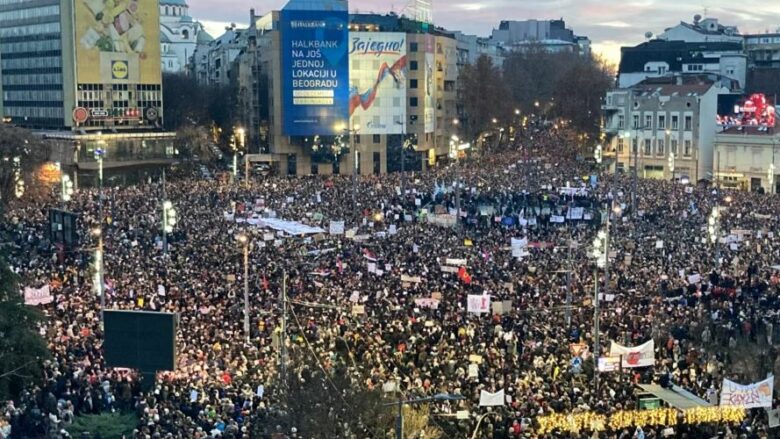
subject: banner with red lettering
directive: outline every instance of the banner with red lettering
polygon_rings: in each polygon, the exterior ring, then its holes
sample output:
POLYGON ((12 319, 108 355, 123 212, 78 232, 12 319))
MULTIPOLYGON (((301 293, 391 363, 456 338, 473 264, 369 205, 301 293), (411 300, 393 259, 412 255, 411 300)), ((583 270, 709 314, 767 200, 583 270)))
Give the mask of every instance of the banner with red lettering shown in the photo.
POLYGON ((34 306, 36 305, 47 304, 52 303, 54 299, 51 293, 50 286, 47 284, 40 288, 24 287, 24 294, 25 304, 34 306))
POLYGON ((723 380, 720 399, 720 406, 736 406, 748 409, 753 408, 771 408, 773 396, 774 377, 770 376, 762 381, 746 385, 741 385, 726 379, 723 380))
POLYGON ((622 368, 632 368, 653 366, 655 362, 654 353, 654 341, 651 340, 639 346, 631 347, 626 347, 613 342, 611 343, 609 355, 611 357, 622 357, 622 368))

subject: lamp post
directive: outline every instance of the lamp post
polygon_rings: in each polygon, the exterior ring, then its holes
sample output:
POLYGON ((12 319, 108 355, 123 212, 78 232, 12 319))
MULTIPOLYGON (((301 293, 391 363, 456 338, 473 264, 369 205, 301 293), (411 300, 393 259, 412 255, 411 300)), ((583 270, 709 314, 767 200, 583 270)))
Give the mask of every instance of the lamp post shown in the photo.
MULTIPOLYGON (((593 242, 593 251, 592 255, 595 261, 594 270, 594 316, 593 320, 594 342, 594 347, 593 354, 597 365, 600 353, 600 311, 599 282, 599 268, 606 268, 608 256, 608 232, 600 230, 593 242)), ((596 366, 594 376, 594 387, 598 392, 599 382, 599 376, 598 369, 596 366)))
POLYGON ((714 206, 708 219, 708 234, 712 245, 715 251, 715 259, 714 261, 715 269, 717 269, 719 264, 719 251, 718 241, 720 233, 720 217, 719 206, 714 206))
POLYGON ((249 302, 249 282, 248 278, 249 274, 249 239, 247 235, 243 234, 239 234, 236 238, 243 247, 243 257, 244 279, 244 318, 243 327, 247 344, 250 342, 250 325, 249 302))
POLYGON ((414 405, 435 402, 457 401, 467 399, 461 395, 443 393, 439 393, 429 397, 419 398, 407 400, 401 400, 384 405, 387 406, 397 406, 398 409, 396 421, 396 439, 403 439, 404 435, 403 428, 404 430, 403 415, 403 405, 414 405))
POLYGON ((339 131, 343 131, 348 132, 349 135, 350 149, 353 155, 352 189, 352 203, 353 205, 355 218, 359 217, 358 216, 357 193, 358 171, 359 153, 357 150, 355 142, 355 135, 360 129, 360 125, 350 121, 351 127, 340 125, 335 128, 339 131))
POLYGON ((671 179, 673 182, 675 178, 674 174, 675 168, 675 156, 674 152, 670 150, 668 158, 668 166, 671 177, 671 179))
POLYGON ((767 193, 771 194, 774 193, 774 187, 773 189, 775 178, 775 167, 774 163, 770 163, 769 167, 768 168, 767 178, 768 182, 768 189, 767 193))
POLYGON ((100 296, 101 320, 103 319, 103 314, 102 312, 105 308, 104 273, 103 242, 102 227, 97 227, 92 230, 92 234, 98 238, 98 245, 94 253, 95 273, 93 280, 93 286, 96 286, 96 293, 100 296))
POLYGON ((172 232, 177 220, 176 212, 170 200, 164 200, 162 204, 162 223, 163 235, 162 233, 163 241, 163 254, 167 254, 168 247, 167 234, 172 232))
POLYGON ((13 157, 13 169, 15 185, 15 194, 16 198, 21 198, 25 191, 25 185, 23 177, 21 171, 21 160, 19 156, 13 157))

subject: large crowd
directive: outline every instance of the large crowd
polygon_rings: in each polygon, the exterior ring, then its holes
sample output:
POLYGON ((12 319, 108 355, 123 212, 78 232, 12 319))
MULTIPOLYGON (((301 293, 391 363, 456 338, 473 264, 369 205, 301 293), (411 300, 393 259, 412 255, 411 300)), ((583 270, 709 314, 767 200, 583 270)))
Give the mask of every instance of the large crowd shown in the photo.
MULTIPOLYGON (((779 275, 772 267, 780 262, 779 198, 771 195, 726 192, 704 183, 640 179, 633 207, 631 177, 602 172, 595 163, 577 158, 563 132, 538 128, 516 138, 516 145, 423 172, 360 177, 356 207, 349 176, 263 177, 248 185, 182 176, 169 178, 165 191, 180 217, 163 255, 160 232, 162 181, 103 189, 104 276, 107 308, 176 312, 180 315, 176 371, 160 373, 151 391, 144 392, 133 372, 103 366, 99 300, 94 293, 91 231, 100 224, 97 189, 81 188, 66 207, 79 215, 80 248, 58 254, 48 239, 48 202, 20 202, 9 207, 1 232, 12 245, 6 258, 25 286, 53 285, 55 302, 41 307, 47 318, 41 328, 51 351, 42 385, 27 389, 18 400, 7 403, 0 413, 14 438, 67 437, 63 429, 79 415, 132 410, 140 419, 133 438, 178 438, 319 437, 317 431, 294 431, 292 426, 262 425, 271 411, 279 408, 280 346, 288 347, 287 379, 299 381, 310 374, 348 374, 357 388, 380 389, 392 383, 403 399, 445 393, 462 395, 466 399, 430 405, 434 413, 472 412, 470 419, 441 418, 450 437, 471 437, 478 416, 485 414, 475 438, 592 437, 592 432, 537 434, 534 419, 551 413, 610 412, 637 408, 638 383, 673 383, 714 404, 724 377, 747 384, 775 370, 779 275), (655 366, 601 374, 595 387, 593 356, 574 362, 571 344, 584 344, 593 352, 594 279, 606 289, 600 309, 600 352, 607 352, 612 341, 629 347, 655 340, 655 366), (246 220, 269 215, 324 228, 321 234, 290 236, 249 224, 246 220), (595 270, 589 246, 609 215, 609 270, 595 270), (248 343, 243 327, 243 261, 239 233, 249 235, 250 334, 248 343), (467 295, 489 295, 493 303, 512 301, 508 308, 481 314, 467 312, 467 295), (714 207, 721 207, 720 229, 727 242, 712 245, 707 236, 707 218, 714 207), (479 408, 480 392, 505 391, 505 405, 479 408), (287 294, 287 329, 282 332, 279 293, 284 284, 287 294), (345 221, 344 234, 329 234, 330 221, 345 221), (518 255, 510 248, 512 237, 529 243, 518 255), (446 258, 462 260, 456 270, 448 269, 446 258), (417 299, 441 298, 437 307, 417 299), (456 224, 430 220, 457 217, 456 224), (581 207, 582 220, 568 217, 581 207)), ((770 437, 766 412, 752 409, 739 425, 674 426, 674 437, 770 437)), ((601 438, 661 437, 664 427, 602 432, 601 438)), ((361 431, 344 431, 339 437, 372 437, 361 431)))

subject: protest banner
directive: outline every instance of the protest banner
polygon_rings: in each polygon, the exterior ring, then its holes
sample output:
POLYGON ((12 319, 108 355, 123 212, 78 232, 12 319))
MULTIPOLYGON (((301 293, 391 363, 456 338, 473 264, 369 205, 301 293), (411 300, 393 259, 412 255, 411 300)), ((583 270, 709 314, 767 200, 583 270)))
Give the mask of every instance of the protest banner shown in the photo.
POLYGON ((330 221, 329 229, 329 233, 332 235, 339 235, 344 234, 345 230, 345 222, 343 221, 332 221, 334 220, 330 221))
POLYGON ((479 406, 483 407, 486 406, 503 406, 505 403, 505 394, 503 389, 495 393, 491 393, 484 390, 480 391, 480 397, 479 406))
POLYGON ((758 382, 745 385, 741 385, 724 378, 721 389, 720 402, 720 406, 735 406, 742 407, 746 409, 755 408, 772 408, 772 402, 774 381, 774 377, 771 375, 764 380, 758 382))
POLYGON ((418 298, 414 300, 415 305, 416 305, 422 308, 437 309, 439 305, 440 301, 432 298, 418 298))
POLYGON ((401 282, 408 283, 421 283, 422 281, 421 277, 419 276, 418 276, 401 275, 401 282))
POLYGON ((609 354, 610 357, 622 357, 622 368, 631 368, 653 366, 655 362, 654 341, 651 340, 639 346, 631 347, 625 347, 613 341, 611 344, 609 354))
POLYGON ((54 299, 51 293, 50 287, 51 286, 47 284, 39 288, 35 288, 27 287, 24 288, 24 296, 25 304, 35 306, 39 305, 52 303, 54 299))
POLYGON ((488 313, 490 310, 490 295, 468 295, 467 300, 467 311, 471 313, 481 314, 484 313, 488 313))

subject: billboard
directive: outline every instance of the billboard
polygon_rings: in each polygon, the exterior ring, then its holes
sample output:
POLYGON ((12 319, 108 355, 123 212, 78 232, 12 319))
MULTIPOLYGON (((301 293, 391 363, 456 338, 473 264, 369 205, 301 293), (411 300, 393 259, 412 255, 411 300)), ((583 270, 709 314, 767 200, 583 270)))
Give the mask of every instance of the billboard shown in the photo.
POLYGON ((337 11, 289 10, 284 8, 281 12, 282 89, 283 109, 283 133, 288 136, 333 135, 341 133, 340 126, 346 127, 348 118, 349 76, 348 43, 348 14, 347 10, 337 11))
POLYGON ((716 124, 726 129, 733 127, 740 127, 747 126, 758 127, 758 131, 765 131, 769 128, 774 128, 776 124, 776 119, 777 109, 774 104, 765 94, 757 93, 741 98, 735 98, 734 95, 720 95, 718 101, 718 114, 716 117, 716 124))
POLYGON ((77 82, 93 84, 126 83, 161 84, 159 9, 158 0, 75 0, 74 12, 75 16, 76 64, 77 82))
POLYGON ((406 34, 390 32, 350 32, 349 37, 350 94, 349 107, 350 118, 352 126, 360 125, 360 132, 366 134, 404 134, 406 119, 406 87, 407 67, 406 34))
POLYGON ((425 132, 428 133, 434 132, 435 128, 435 109, 434 105, 435 95, 435 76, 434 37, 427 34, 425 42, 425 68, 424 72, 425 76, 424 114, 425 132))

